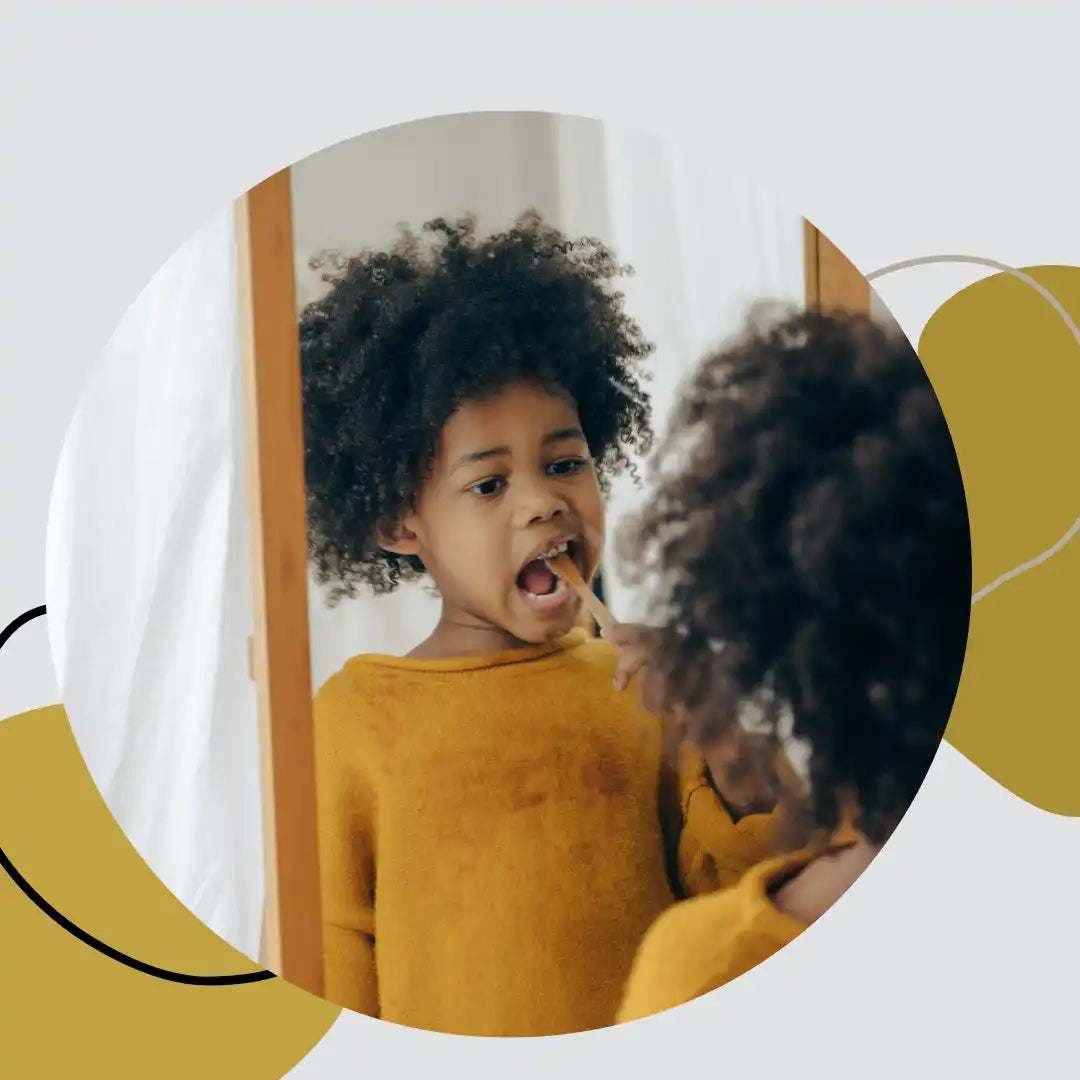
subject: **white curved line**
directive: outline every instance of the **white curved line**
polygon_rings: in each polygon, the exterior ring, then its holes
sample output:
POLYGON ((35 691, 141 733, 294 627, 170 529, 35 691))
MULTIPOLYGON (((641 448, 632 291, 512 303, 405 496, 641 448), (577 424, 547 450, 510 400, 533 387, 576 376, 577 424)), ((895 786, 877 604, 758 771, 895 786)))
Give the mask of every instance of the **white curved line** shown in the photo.
MULTIPOLYGON (((956 255, 937 255, 910 259, 891 264, 865 276, 868 282, 903 269, 921 265, 955 263, 985 266, 1009 274, 1033 288, 1050 303, 1071 332, 1078 345, 1080 345, 1080 329, 1058 299, 1044 286, 1029 275, 1006 264, 986 258, 956 255)), ((1009 570, 975 593, 970 601, 973 605, 1006 583, 1040 565, 1059 553, 1080 531, 1079 515, 1064 535, 1050 547, 1033 558, 1009 570)))

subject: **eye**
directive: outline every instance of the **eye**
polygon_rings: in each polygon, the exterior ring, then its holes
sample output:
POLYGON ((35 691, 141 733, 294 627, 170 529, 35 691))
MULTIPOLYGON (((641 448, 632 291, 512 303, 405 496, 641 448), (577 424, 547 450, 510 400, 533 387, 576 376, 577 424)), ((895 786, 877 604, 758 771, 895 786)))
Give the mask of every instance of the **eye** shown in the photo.
POLYGON ((505 480, 501 477, 490 477, 479 482, 471 486, 468 490, 472 493, 483 498, 489 498, 499 493, 505 485, 505 480))
POLYGON ((566 458, 553 462, 548 466, 548 470, 552 475, 559 476, 567 476, 572 475, 585 467, 587 463, 583 458, 566 458))

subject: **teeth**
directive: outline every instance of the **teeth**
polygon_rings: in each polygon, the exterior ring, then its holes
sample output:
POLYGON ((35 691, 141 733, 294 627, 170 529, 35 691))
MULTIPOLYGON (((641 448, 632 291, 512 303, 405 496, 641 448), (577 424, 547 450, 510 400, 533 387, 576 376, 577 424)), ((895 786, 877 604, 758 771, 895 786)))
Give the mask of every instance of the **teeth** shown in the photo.
POLYGON ((567 551, 568 549, 568 542, 564 541, 539 557, 541 559, 547 559, 552 558, 567 551))
POLYGON ((541 594, 526 593, 530 598, 538 600, 544 599, 545 596, 549 596, 562 591, 567 587, 565 582, 559 577, 556 582, 556 586, 552 593, 540 595, 541 594))

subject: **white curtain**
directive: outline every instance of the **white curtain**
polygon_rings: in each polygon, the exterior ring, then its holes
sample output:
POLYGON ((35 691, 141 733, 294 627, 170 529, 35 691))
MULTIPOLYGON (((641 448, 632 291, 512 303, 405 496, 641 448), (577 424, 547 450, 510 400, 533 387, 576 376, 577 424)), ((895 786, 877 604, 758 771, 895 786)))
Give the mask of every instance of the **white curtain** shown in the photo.
MULTIPOLYGON (((60 682, 79 744, 108 805, 143 857, 179 898, 226 940, 255 957, 261 928, 262 860, 255 698, 245 663, 251 606, 234 299, 233 224, 226 214, 199 233, 170 260, 124 317, 82 401, 67 440, 56 482, 48 543, 47 602, 60 682)), ((387 129, 335 147, 293 167, 299 299, 310 300, 322 287, 306 260, 326 248, 354 250, 391 241, 397 224, 475 210, 481 229, 497 228, 530 205, 570 233, 596 235, 637 271, 623 283, 629 309, 657 345, 652 395, 660 428, 681 380, 702 352, 733 331, 748 303, 759 298, 802 300, 802 220, 720 164, 672 148, 644 134, 612 130, 596 121, 531 114, 471 114, 387 129)), ((328 609, 312 584, 310 610, 313 685, 317 687, 350 656, 364 651, 405 652, 431 631, 439 602, 418 585, 384 598, 361 597, 328 609)), ((605 567, 607 596, 618 617, 635 618, 642 599, 623 586, 610 559, 605 567)), ((612 500, 611 523, 639 504, 641 492, 621 483, 612 500)))
POLYGON ((257 955, 261 924, 262 862, 255 693, 246 668, 246 641, 251 629, 250 576, 242 451, 242 416, 234 298, 234 231, 231 215, 223 215, 199 232, 172 257, 126 313, 87 387, 67 436, 54 488, 47 544, 46 603, 60 689, 79 747, 110 809, 136 848, 165 884, 216 932, 249 955, 257 955))
MULTIPOLYGON (((610 222, 609 238, 620 258, 634 267, 635 274, 624 283, 628 308, 658 347, 652 359, 653 377, 649 385, 657 433, 662 435, 682 382, 703 355, 737 331, 750 304, 763 299, 800 304, 804 303, 803 218, 744 177, 734 174, 719 160, 689 154, 646 134, 608 129, 604 132, 607 205, 610 222)), ((646 588, 635 592, 622 582, 613 549, 619 520, 640 505, 645 492, 624 479, 617 486, 609 506, 608 553, 604 569, 605 594, 616 616, 627 621, 644 617, 646 588)))

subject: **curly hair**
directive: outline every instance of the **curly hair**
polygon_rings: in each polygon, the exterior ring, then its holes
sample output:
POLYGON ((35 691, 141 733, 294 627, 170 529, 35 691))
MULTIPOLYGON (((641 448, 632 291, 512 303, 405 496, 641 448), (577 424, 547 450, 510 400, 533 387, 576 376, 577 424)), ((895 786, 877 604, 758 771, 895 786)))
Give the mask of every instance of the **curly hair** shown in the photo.
POLYGON ((633 466, 633 453, 648 451, 652 437, 643 363, 654 349, 623 308, 623 295, 611 286, 615 278, 633 271, 618 264, 609 249, 591 237, 571 241, 531 210, 520 216, 508 230, 480 239, 473 215, 452 223, 440 217, 424 224, 424 242, 404 226, 392 249, 347 258, 333 253, 311 260, 331 288, 326 296, 303 309, 300 325, 310 555, 318 583, 332 585, 327 600, 332 604, 364 583, 380 594, 424 573, 421 561, 382 550, 378 538, 412 507, 433 462, 439 434, 449 417, 465 402, 488 399, 514 382, 528 381, 568 395, 576 405, 603 491, 616 473, 633 466))
POLYGON ((807 790, 797 809, 805 830, 833 830, 852 799, 863 835, 880 844, 902 817, 925 777, 943 734, 958 686, 970 619, 971 557, 967 504, 954 446, 934 390, 908 341, 863 316, 798 312, 772 317, 758 310, 739 339, 707 358, 685 388, 660 454, 657 494, 620 539, 634 581, 659 580, 656 614, 671 631, 660 646, 657 666, 668 701, 684 706, 686 736, 705 745, 756 718, 774 747, 791 737, 808 751, 807 790))

